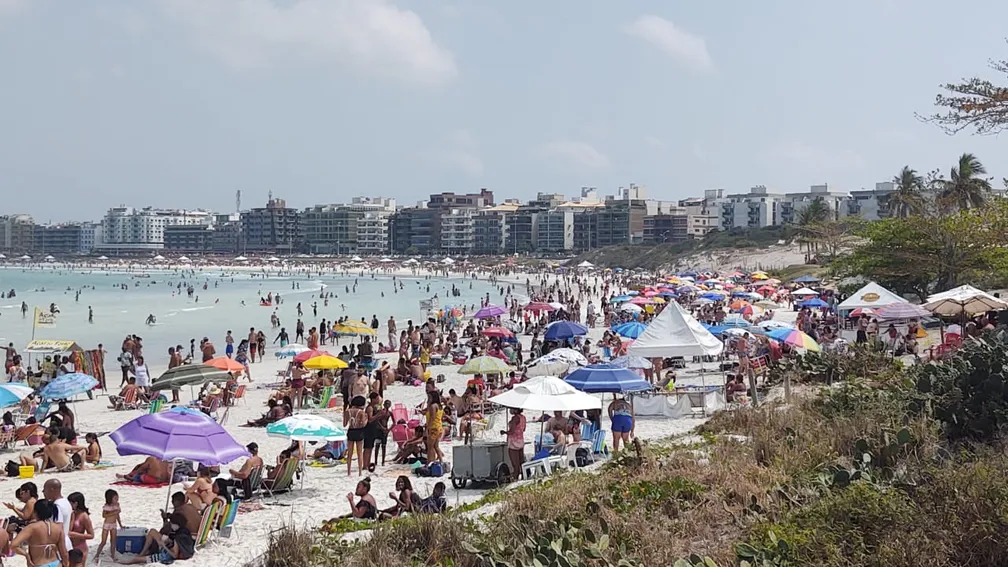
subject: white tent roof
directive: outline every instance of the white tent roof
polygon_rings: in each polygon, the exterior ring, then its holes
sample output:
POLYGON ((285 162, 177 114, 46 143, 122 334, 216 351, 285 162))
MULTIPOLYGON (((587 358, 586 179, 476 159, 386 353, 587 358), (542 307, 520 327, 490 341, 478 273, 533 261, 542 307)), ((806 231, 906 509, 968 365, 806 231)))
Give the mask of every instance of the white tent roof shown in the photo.
POLYGON ((268 258, 268 261, 273 262, 281 261, 279 260, 281 259, 275 256, 270 256, 272 257, 268 258))
POLYGON ((963 285, 948 291, 930 296, 927 303, 922 307, 936 314, 950 316, 981 313, 994 310, 1000 310, 1008 308, 1007 303, 983 291, 968 285, 963 285))
POLYGON ((6 259, 7 257, 7 256, 1 253, 0 254, 0 259, 6 259))
POLYGON ((161 255, 157 255, 153 257, 153 260, 158 261, 164 260, 165 258, 161 255))
POLYGON ((394 261, 390 258, 384 257, 385 258, 381 258, 380 261, 382 263, 387 263, 392 262, 394 261))
POLYGON ((103 255, 98 257, 98 260, 108 260, 109 258, 107 256, 103 255))
POLYGON ((815 295, 819 295, 819 293, 807 287, 803 287, 790 293, 794 296, 815 295))
POLYGON ((838 305, 837 309, 841 311, 851 310, 859 308, 878 308, 896 303, 908 303, 908 301, 874 282, 869 282, 838 305))
POLYGON ((48 260, 53 260, 56 258, 52 257, 54 256, 48 255, 43 259, 48 260))
POLYGON ((356 256, 356 255, 351 258, 351 261, 355 262, 359 262, 364 260, 359 256, 356 256))
POLYGON ((643 333, 630 347, 628 354, 648 358, 705 355, 717 355, 725 349, 723 343, 708 331, 676 302, 672 301, 648 326, 643 333))
POLYGON ((19 258, 22 260, 30 260, 31 258, 31 256, 27 255, 23 255, 19 258))
POLYGON ((454 260, 449 257, 447 257, 440 262, 443 264, 450 265, 455 263, 454 260))
POLYGON ((245 261, 249 259, 243 256, 239 256, 235 258, 235 261, 245 261))
POLYGON ((582 268, 592 268, 596 267, 590 262, 586 260, 580 263, 579 263, 577 267, 582 268))

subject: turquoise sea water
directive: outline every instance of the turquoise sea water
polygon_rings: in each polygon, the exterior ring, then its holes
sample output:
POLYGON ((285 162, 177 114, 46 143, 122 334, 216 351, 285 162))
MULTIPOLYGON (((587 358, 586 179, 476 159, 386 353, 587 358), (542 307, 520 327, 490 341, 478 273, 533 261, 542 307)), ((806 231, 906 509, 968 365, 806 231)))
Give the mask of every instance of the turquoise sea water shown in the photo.
POLYGON ((14 268, 0 269, 0 292, 16 291, 16 298, 0 298, 0 338, 21 350, 32 339, 32 315, 35 305, 46 311, 53 302, 60 310, 54 327, 36 329, 35 338, 75 340, 84 348, 93 348, 100 342, 113 354, 127 333, 142 336, 149 365, 163 366, 167 361, 167 348, 179 344, 188 347, 190 340, 209 336, 223 355, 226 330, 233 330, 236 345, 251 327, 264 330, 270 343, 278 332, 271 328, 270 316, 274 309, 293 340, 297 317, 297 305, 300 301, 306 329, 317 325, 323 317, 329 322, 347 314, 357 320, 377 315, 380 322, 379 340, 386 342, 385 322, 393 315, 403 329, 406 319, 423 320, 420 301, 437 295, 441 305, 477 305, 489 292, 492 303, 502 303, 497 287, 485 281, 458 277, 397 276, 403 287, 395 291, 391 275, 315 273, 310 275, 261 275, 248 272, 197 271, 193 274, 170 270, 119 271, 77 270, 49 267, 28 269, 14 268), (282 304, 262 308, 258 300, 270 292, 281 294, 282 304), (319 296, 322 290, 335 294, 326 308, 319 296), (28 303, 28 315, 22 318, 21 301, 28 303), (453 284, 461 293, 461 297, 449 297, 453 284), (156 317, 156 323, 148 326, 145 321, 150 313, 156 317), (88 306, 94 310, 94 323, 88 323, 88 306), (312 316, 312 302, 318 303, 318 316, 312 316), (186 286, 194 287, 193 298, 187 297, 186 286))

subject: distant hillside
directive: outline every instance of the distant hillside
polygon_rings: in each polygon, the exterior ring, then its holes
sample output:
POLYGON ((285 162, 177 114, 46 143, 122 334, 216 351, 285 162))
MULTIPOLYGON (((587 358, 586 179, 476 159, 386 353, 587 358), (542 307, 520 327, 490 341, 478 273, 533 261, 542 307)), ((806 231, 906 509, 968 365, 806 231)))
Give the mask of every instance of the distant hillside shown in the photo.
POLYGON ((712 233, 703 238, 674 244, 634 245, 618 245, 606 247, 584 253, 569 261, 567 265, 572 266, 586 260, 600 267, 620 267, 628 269, 641 268, 651 270, 679 265, 688 265, 692 267, 717 267, 726 263, 739 266, 764 269, 774 269, 802 262, 803 258, 794 246, 788 244, 780 245, 781 241, 788 243, 795 237, 795 228, 790 226, 776 226, 756 229, 737 229, 712 233), (752 254, 741 253, 760 249, 772 249, 779 254, 768 258, 761 263, 755 263, 752 254))

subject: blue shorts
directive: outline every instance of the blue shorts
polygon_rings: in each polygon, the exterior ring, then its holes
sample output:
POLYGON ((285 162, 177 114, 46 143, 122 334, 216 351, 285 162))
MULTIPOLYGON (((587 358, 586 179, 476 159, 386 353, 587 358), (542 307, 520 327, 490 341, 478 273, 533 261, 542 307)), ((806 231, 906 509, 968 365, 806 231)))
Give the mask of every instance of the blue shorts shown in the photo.
POLYGON ((228 344, 225 351, 227 355, 231 355, 234 351, 234 347, 232 344, 228 344))
POLYGON ((612 417, 612 431, 615 433, 627 433, 631 431, 633 426, 633 418, 628 415, 621 415, 617 414, 612 417))

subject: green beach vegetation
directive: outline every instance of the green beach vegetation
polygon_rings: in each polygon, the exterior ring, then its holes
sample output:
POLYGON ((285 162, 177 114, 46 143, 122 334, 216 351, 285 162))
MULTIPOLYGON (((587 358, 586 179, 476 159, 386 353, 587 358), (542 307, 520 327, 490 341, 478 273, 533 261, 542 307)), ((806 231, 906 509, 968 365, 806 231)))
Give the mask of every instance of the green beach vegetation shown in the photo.
POLYGON ((637 444, 613 457, 598 473, 571 472, 513 490, 492 491, 485 500, 442 515, 416 515, 376 525, 337 522, 318 532, 287 528, 276 533, 264 565, 395 567, 430 565, 469 567, 559 565, 572 566, 613 566, 862 565, 893 566, 1005 565, 1001 547, 1008 538, 1008 458, 1003 451, 1008 422, 1008 388, 1004 388, 1008 363, 1008 333, 997 332, 967 344, 953 357, 941 363, 908 368, 868 348, 854 349, 851 357, 824 354, 773 370, 771 384, 789 372, 797 390, 807 393, 787 403, 779 399, 759 407, 719 412, 692 437, 637 444), (372 527, 371 536, 347 544, 345 534, 372 527))

